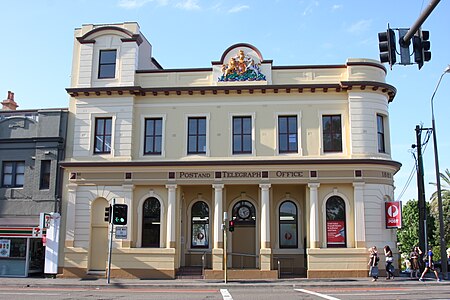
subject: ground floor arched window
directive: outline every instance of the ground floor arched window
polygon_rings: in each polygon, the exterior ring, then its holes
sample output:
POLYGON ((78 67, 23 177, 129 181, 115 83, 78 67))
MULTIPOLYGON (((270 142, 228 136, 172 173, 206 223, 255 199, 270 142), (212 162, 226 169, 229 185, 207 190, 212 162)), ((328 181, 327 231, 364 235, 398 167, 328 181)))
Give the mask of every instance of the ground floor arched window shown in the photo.
POLYGON ((341 197, 337 196, 331 196, 326 202, 326 229, 327 247, 346 247, 346 212, 345 201, 341 197))
POLYGON ((298 248, 298 229, 297 231, 298 218, 297 207, 294 202, 290 201, 284 201, 279 208, 279 248, 298 248))
POLYGON ((191 248, 209 248, 209 208, 207 204, 203 201, 198 201, 192 206, 191 211, 191 248))
POLYGON ((153 197, 146 199, 143 205, 142 235, 142 247, 160 247, 160 240, 161 206, 159 200, 153 197))

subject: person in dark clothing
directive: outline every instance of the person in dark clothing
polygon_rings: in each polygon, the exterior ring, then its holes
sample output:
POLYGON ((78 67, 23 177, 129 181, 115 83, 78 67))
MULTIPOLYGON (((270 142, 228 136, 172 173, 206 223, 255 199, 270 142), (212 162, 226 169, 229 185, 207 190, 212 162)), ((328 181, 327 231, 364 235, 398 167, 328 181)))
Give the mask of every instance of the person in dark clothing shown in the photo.
POLYGON ((391 250, 389 246, 387 244, 384 248, 385 260, 386 261, 385 268, 387 276, 386 279, 387 280, 392 279, 390 278, 394 279, 393 269, 394 269, 392 264, 393 262, 393 255, 391 250))
POLYGON ((370 256, 368 265, 370 266, 369 272, 369 276, 371 276, 373 277, 372 281, 377 281, 378 277, 378 263, 379 259, 378 255, 377 248, 378 247, 374 246, 369 249, 370 256))
POLYGON ((429 251, 428 249, 425 265, 425 269, 422 274, 419 280, 423 282, 424 280, 423 278, 428 271, 433 271, 436 277, 437 282, 441 281, 436 270, 435 271, 433 260, 433 253, 431 247, 429 247, 429 251))

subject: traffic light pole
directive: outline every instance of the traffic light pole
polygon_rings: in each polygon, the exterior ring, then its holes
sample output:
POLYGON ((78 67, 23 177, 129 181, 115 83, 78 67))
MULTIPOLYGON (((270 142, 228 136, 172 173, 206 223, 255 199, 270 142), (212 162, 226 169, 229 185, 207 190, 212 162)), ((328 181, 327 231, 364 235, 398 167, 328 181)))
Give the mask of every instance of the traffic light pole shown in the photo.
POLYGON ((429 4, 428 6, 419 17, 409 30, 403 37, 404 38, 400 39, 400 44, 403 45, 409 45, 410 40, 419 29, 424 22, 438 4, 439 4, 440 0, 432 0, 429 4))
MULTIPOLYGON (((113 222, 110 222, 110 233, 109 244, 108 259, 107 278, 107 284, 110 284, 111 263, 112 259, 112 250, 113 238, 114 224, 113 222)), ((115 202, 115 198, 113 198, 112 202, 112 206, 114 206, 115 202)))
POLYGON ((427 229, 426 222, 427 218, 426 209, 425 193, 424 182, 424 174, 422 152, 422 140, 421 136, 422 130, 429 130, 420 127, 419 125, 416 125, 415 132, 416 130, 416 136, 417 158, 417 176, 418 198, 419 224, 419 246, 422 251, 422 253, 426 255, 427 251, 427 229))

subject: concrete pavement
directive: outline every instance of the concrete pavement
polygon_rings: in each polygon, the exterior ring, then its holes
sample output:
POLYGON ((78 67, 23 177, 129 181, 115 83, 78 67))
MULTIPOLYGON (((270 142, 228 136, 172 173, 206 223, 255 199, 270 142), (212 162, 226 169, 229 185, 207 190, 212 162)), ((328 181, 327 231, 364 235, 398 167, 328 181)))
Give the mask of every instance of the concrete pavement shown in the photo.
POLYGON ((34 277, 22 278, 0 277, 0 288, 69 288, 92 289, 117 288, 125 289, 138 288, 193 289, 236 287, 288 287, 297 288, 301 287, 330 286, 355 287, 393 286, 400 287, 405 287, 413 285, 426 285, 433 284, 446 285, 450 286, 450 280, 446 280, 438 282, 432 277, 427 277, 425 282, 420 282, 416 279, 411 279, 405 276, 397 277, 393 280, 386 280, 382 276, 376 282, 372 282, 372 278, 343 278, 321 279, 294 278, 274 280, 235 280, 229 281, 225 284, 223 280, 182 279, 166 280, 117 279, 111 278, 109 285, 106 278, 89 279, 49 278, 34 277))

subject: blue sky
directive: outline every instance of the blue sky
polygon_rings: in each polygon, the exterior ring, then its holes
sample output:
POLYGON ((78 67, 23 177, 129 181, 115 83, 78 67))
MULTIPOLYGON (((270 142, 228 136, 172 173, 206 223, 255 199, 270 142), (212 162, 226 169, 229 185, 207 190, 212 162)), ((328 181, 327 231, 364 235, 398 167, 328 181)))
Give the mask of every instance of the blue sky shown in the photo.
MULTIPOLYGON (((287 0, 221 0, 41 0, 0 0, 1 13, 0 28, 2 39, 0 50, 0 101, 6 98, 8 89, 14 92, 20 109, 67 107, 69 98, 64 89, 70 85, 70 78, 74 29, 84 24, 118 23, 128 21, 138 21, 142 32, 153 46, 153 55, 164 68, 186 68, 211 67, 211 61, 217 61, 229 46, 243 42, 252 44, 260 50, 264 59, 273 60, 274 65, 301 65, 344 64, 348 58, 363 58, 378 59, 378 33, 386 30, 388 22, 392 28, 410 28, 432 0, 382 0, 372 1, 350 0, 345 1, 305 0, 301 1, 287 0)), ((450 1, 441 1, 423 25, 423 29, 430 31, 432 59, 419 71, 417 65, 407 66, 395 65, 392 71, 388 69, 387 82, 397 87, 397 95, 390 105, 390 122, 393 159, 403 164, 402 168, 395 177, 395 197, 403 201, 417 197, 416 179, 415 174, 408 188, 404 190, 414 165, 411 146, 416 141, 414 128, 418 123, 431 128, 430 99, 440 76, 450 61, 450 1)), ((443 78, 434 100, 441 172, 450 167, 450 115, 450 73, 443 78)), ((427 199, 435 189, 429 182, 435 182, 432 140, 424 150, 425 184, 427 199)))

